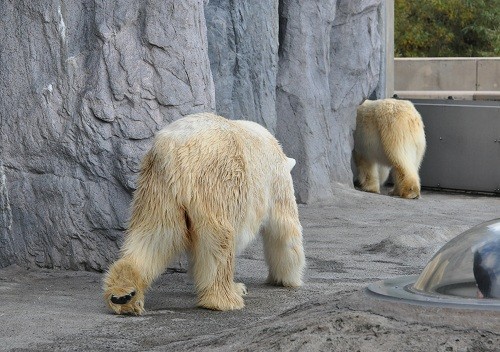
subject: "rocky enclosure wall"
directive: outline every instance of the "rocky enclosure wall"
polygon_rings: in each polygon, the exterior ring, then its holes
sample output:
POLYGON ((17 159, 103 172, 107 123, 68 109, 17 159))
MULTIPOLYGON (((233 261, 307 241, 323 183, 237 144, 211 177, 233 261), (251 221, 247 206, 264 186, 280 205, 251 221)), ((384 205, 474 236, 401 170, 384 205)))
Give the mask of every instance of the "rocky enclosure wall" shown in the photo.
POLYGON ((215 111, 230 118, 254 120, 267 127, 280 139, 286 152, 299 161, 293 172, 299 202, 312 202, 331 199, 336 183, 351 184, 350 157, 356 106, 377 88, 381 62, 381 0, 276 1, 182 0, 119 1, 5 0, 0 9, 0 268, 12 264, 69 269, 102 270, 115 258, 128 215, 128 209, 140 162, 155 132, 168 123, 187 114, 202 111, 215 111))

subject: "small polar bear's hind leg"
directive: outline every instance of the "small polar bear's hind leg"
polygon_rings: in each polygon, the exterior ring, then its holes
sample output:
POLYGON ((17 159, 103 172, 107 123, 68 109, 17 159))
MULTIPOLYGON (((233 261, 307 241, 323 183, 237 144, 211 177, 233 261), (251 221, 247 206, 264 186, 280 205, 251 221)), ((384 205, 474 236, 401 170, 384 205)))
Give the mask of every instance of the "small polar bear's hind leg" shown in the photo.
POLYGON ((386 182, 390 174, 391 168, 391 167, 386 166, 379 164, 378 165, 378 175, 380 186, 383 186, 386 182))
POLYGON ((268 283, 278 285, 289 287, 298 287, 302 285, 302 279, 305 263, 305 259, 302 242, 302 230, 298 216, 298 211, 294 196, 293 185, 290 173, 286 175, 281 174, 277 177, 286 178, 275 182, 274 192, 269 217, 266 223, 264 224, 262 233, 264 245, 265 258, 269 268, 268 283))
POLYGON ((381 140, 386 156, 393 168, 394 188, 391 194, 404 198, 415 199, 420 197, 420 188, 419 167, 425 151, 425 137, 422 126, 421 121, 415 119, 411 119, 405 124, 397 124, 392 131, 386 130, 381 130, 381 140), (398 139, 392 136, 397 133, 398 139))
POLYGON ((363 190, 369 192, 376 193, 380 193, 380 187, 381 181, 379 178, 379 173, 377 163, 373 161, 368 160, 360 155, 354 153, 355 160, 358 171, 358 180, 363 190))
MULTIPOLYGON (((414 147, 406 145, 402 143, 393 143, 390 145, 384 145, 387 157, 393 166, 394 188, 391 194, 406 198, 414 199, 420 197, 420 181, 417 168, 415 166, 416 163, 414 159, 415 155, 414 147)), ((384 144, 384 139, 382 139, 382 140, 384 144)))

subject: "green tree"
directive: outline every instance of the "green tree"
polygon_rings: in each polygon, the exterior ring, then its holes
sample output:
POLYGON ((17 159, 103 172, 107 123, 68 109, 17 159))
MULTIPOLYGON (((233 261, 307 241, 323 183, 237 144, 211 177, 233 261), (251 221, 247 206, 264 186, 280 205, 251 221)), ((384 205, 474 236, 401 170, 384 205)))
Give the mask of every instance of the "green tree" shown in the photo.
POLYGON ((471 57, 500 56, 500 0, 421 0, 417 1, 395 0, 395 57, 471 57))

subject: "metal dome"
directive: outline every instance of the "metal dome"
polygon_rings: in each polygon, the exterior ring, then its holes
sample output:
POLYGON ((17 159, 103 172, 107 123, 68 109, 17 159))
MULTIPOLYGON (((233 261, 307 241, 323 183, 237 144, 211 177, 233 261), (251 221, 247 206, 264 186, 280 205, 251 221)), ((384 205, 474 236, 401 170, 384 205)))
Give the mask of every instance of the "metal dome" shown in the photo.
POLYGON ((370 292, 389 298, 395 298, 420 303, 467 306, 483 309, 500 309, 500 219, 495 219, 478 225, 457 236, 443 246, 432 258, 419 276, 400 277, 375 283, 368 287, 370 292))

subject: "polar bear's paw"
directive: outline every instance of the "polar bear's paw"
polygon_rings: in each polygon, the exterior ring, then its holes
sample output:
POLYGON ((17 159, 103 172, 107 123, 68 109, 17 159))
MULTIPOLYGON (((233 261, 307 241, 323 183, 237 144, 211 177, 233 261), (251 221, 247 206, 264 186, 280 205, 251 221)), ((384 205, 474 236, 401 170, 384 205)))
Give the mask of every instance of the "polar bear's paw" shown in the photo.
POLYGON ((128 258, 122 258, 113 264, 105 275, 104 282, 104 298, 108 306, 117 314, 141 315, 144 311, 144 283, 139 272, 128 258))
POLYGON ((283 278, 276 278, 271 275, 269 275, 266 281, 267 284, 275 286, 281 286, 291 288, 296 288, 301 287, 303 283, 300 277, 299 276, 295 277, 283 278))
POLYGON ((110 288, 106 291, 105 296, 106 301, 108 305, 116 314, 137 315, 142 315, 144 312, 144 295, 140 292, 133 288, 122 288, 117 287, 113 288, 110 288))
POLYGON ((245 285, 246 284, 240 283, 234 283, 235 291, 241 296, 246 296, 248 293, 248 291, 245 285))
POLYGON ((242 296, 243 292, 246 292, 246 287, 242 284, 235 284, 235 290, 232 292, 219 292, 215 290, 202 294, 199 299, 198 306, 206 309, 222 311, 236 310, 244 308, 244 302, 242 296), (235 291, 238 290, 239 292, 235 291))

